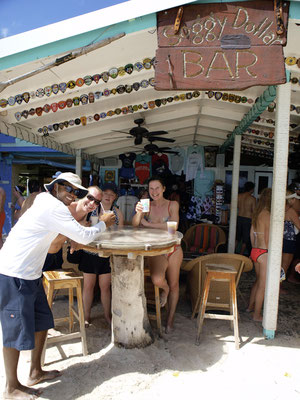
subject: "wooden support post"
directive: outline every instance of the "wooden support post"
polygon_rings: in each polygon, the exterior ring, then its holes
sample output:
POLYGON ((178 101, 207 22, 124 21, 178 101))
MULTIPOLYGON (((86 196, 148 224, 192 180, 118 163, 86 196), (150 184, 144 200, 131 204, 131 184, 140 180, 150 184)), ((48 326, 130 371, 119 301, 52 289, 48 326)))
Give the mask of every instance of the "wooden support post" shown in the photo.
POLYGON ((228 249, 228 253, 234 253, 235 249, 236 223, 237 221, 237 208, 238 198, 239 176, 240 164, 241 142, 241 135, 235 135, 233 163, 232 179, 231 198, 230 218, 229 229, 228 249))
POLYGON ((277 324, 279 289, 280 276, 282 252, 283 230, 285 207, 285 200, 288 166, 289 136, 291 84, 290 82, 283 85, 278 86, 277 91, 276 117, 275 124, 275 132, 274 155, 272 191, 271 219, 270 230, 269 247, 266 284, 263 317, 263 326, 265 336, 269 339, 274 338, 277 324))
POLYGON ((152 344, 154 339, 147 313, 146 300, 144 292, 144 275, 143 256, 139 255, 135 258, 130 259, 126 256, 114 255, 111 256, 112 276, 112 341, 117 345, 127 348, 142 348, 152 344), (118 293, 118 295, 113 294, 118 293))

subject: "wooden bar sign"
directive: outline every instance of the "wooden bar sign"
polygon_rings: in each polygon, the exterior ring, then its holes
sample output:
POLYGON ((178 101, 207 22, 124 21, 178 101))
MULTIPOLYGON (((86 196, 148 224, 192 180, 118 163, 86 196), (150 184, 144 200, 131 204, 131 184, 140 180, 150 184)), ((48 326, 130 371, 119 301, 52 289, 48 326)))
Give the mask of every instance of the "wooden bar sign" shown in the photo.
MULTIPOLYGON (((177 8, 159 12, 157 16, 158 48, 156 52, 155 85, 155 90, 170 90, 179 89, 183 90, 196 89, 244 89, 252 86, 281 84, 286 82, 284 58, 282 46, 286 44, 286 30, 280 37, 276 32, 277 21, 273 6, 273 1, 267 0, 246 2, 211 4, 200 4, 184 6, 178 33, 174 34, 174 24, 177 14, 177 8)), ((287 26, 288 14, 288 5, 284 3, 282 13, 282 21, 285 27, 287 26)))

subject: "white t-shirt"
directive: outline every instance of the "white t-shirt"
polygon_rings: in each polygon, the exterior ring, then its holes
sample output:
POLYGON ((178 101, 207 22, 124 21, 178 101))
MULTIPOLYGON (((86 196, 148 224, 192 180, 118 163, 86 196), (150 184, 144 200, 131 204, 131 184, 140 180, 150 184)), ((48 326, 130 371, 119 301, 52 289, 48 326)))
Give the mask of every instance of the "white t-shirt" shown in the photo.
POLYGON ((38 279, 42 274, 42 268, 51 242, 55 239, 58 234, 62 234, 79 243, 86 244, 90 243, 98 237, 100 232, 105 231, 106 227, 105 223, 101 221, 93 227, 85 227, 79 224, 71 214, 68 208, 59 200, 49 193, 40 193, 36 198, 32 206, 22 215, 17 224, 13 227, 0 251, 0 273, 6 275, 28 280, 38 279))

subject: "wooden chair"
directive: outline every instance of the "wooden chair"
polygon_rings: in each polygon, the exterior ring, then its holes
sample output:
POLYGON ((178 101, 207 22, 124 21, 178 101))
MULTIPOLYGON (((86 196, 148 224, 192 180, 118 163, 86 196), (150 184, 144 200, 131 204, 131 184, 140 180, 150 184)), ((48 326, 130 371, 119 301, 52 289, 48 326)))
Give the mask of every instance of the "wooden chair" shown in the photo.
MULTIPOLYGON (((194 318, 196 313, 199 311, 200 302, 204 289, 204 284, 206 273, 206 265, 229 265, 236 269, 237 273, 235 279, 236 287, 238 287, 239 280, 242 272, 247 272, 251 270, 253 266, 252 261, 247 257, 238 254, 216 253, 195 258, 187 263, 181 268, 187 272, 187 294, 191 301, 192 307, 192 318, 194 318)), ((228 283, 220 282, 212 282, 212 284, 209 292, 208 303, 215 303, 213 309, 225 310, 230 311, 230 306, 225 307, 221 305, 230 304, 230 299, 228 289, 228 283)), ((208 309, 212 309, 208 304, 208 309)))
POLYGON ((207 254, 216 253, 221 245, 224 245, 226 242, 226 237, 225 233, 219 226, 212 224, 198 224, 189 228, 185 234, 182 240, 182 245, 184 253, 184 258, 189 258, 189 255, 193 257, 207 254))
POLYGON ((67 289, 69 293, 69 315, 65 317, 55 319, 54 322, 58 322, 67 321, 69 325, 69 333, 51 337, 52 336, 47 336, 44 347, 42 357, 42 365, 44 364, 45 352, 48 344, 70 340, 76 338, 80 338, 82 343, 82 352, 84 356, 88 354, 87 348, 86 335, 84 323, 84 317, 81 282, 84 277, 80 275, 73 269, 66 269, 64 270, 48 271, 43 273, 43 282, 47 296, 48 303, 51 309, 52 308, 53 296, 55 291, 65 289, 67 289), (76 290, 78 310, 74 309, 73 292, 75 288, 76 290), (79 323, 79 332, 73 332, 74 320, 74 316, 79 323))
POLYGON ((154 305, 155 307, 155 313, 149 312, 149 309, 148 312, 148 318, 154 320, 156 320, 159 337, 162 337, 161 315, 160 297, 159 293, 159 289, 155 284, 154 286, 151 280, 149 267, 145 266, 144 270, 145 284, 145 293, 146 297, 147 305, 154 305))

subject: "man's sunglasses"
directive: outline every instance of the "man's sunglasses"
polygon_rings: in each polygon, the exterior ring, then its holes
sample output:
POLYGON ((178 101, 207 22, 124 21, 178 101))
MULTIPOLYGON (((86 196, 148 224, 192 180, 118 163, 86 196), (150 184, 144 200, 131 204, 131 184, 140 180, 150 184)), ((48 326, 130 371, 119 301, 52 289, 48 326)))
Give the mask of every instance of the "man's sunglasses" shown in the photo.
POLYGON ((98 207, 100 204, 100 200, 98 200, 95 198, 90 194, 88 194, 87 197, 88 200, 91 201, 93 201, 98 207))
POLYGON ((65 190, 69 193, 73 193, 76 197, 80 197, 82 195, 82 191, 79 189, 75 189, 68 185, 61 182, 59 182, 57 183, 61 186, 64 186, 65 190))

